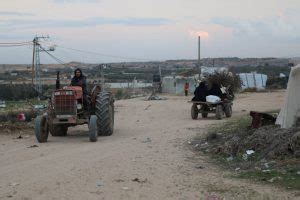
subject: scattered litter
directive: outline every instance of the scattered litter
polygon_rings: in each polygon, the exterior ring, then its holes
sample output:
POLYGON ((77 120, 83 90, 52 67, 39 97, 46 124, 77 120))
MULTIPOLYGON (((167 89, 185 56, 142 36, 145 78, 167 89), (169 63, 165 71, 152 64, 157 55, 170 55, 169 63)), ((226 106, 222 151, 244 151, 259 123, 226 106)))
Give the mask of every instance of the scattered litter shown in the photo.
POLYGON ((156 96, 158 95, 151 95, 151 96, 146 99, 149 100, 167 100, 167 98, 156 96))
POLYGON ((200 144, 196 144, 195 147, 198 147, 199 145, 200 144))
POLYGON ((34 110, 42 110, 48 107, 46 106, 48 105, 44 105, 40 104, 41 105, 33 105, 34 110))
POLYGON ((231 156, 225 159, 229 162, 233 160, 233 157, 231 156))
POLYGON ((141 142, 145 143, 149 143, 152 142, 151 138, 147 138, 141 142))
POLYGON ((17 120, 21 122, 27 121, 26 120, 25 113, 21 112, 23 113, 18 114, 17 116, 17 120))
POLYGON ((195 168, 198 169, 204 169, 204 166, 198 165, 196 165, 195 168))
POLYGON ((28 147, 26 148, 35 148, 39 146, 36 145, 32 145, 28 147))
POLYGON ((115 182, 126 182, 122 179, 116 179, 115 182))
POLYGON ((208 142, 206 142, 201 145, 201 146, 205 146, 208 145, 208 142))
POLYGON ((148 110, 151 106, 152 105, 148 105, 144 110, 148 110))
POLYGON ((298 172, 295 174, 300 175, 300 171, 296 171, 298 172))
POLYGON ((142 183, 146 183, 147 181, 147 179, 141 180, 139 178, 135 178, 131 180, 134 182, 142 183))
POLYGON ((101 187, 104 186, 104 182, 100 180, 101 181, 97 181, 96 183, 97 187, 101 187))
POLYGON ((192 144, 192 142, 190 141, 188 141, 188 144, 192 144))
POLYGON ((281 180, 283 178, 281 177, 274 177, 268 180, 267 181, 271 183, 272 183, 276 180, 281 180))
POLYGON ((19 135, 19 136, 14 139, 22 139, 23 138, 22 135, 19 135))
POLYGON ((247 154, 243 154, 242 158, 243 160, 247 160, 248 159, 248 155, 247 154))
POLYGON ((10 183, 9 186, 14 186, 12 187, 17 186, 21 184, 18 183, 10 183))
POLYGON ((239 167, 235 169, 235 171, 239 171, 241 169, 239 167))
POLYGON ((262 172, 266 173, 267 172, 271 172, 271 170, 267 169, 269 170, 262 170, 262 172))
POLYGON ((264 163, 264 167, 267 168, 269 168, 269 164, 268 163, 264 163))
POLYGON ((246 153, 247 155, 251 155, 255 153, 255 151, 253 150, 247 150, 246 153))
POLYGON ((129 190, 129 187, 122 187, 123 190, 129 190))

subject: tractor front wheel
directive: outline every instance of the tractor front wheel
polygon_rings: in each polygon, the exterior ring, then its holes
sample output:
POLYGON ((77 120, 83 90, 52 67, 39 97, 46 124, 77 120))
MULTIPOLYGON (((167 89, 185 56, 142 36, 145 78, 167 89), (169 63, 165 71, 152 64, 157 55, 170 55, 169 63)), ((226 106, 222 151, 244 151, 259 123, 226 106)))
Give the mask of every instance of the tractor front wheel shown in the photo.
POLYGON ((47 118, 46 116, 37 116, 35 120, 35 134, 36 138, 39 143, 43 143, 47 142, 48 137, 49 133, 49 129, 48 125, 47 118))
POLYGON ((90 117, 89 124, 89 138, 90 142, 96 142, 97 140, 98 135, 97 126, 97 116, 93 115, 90 117))

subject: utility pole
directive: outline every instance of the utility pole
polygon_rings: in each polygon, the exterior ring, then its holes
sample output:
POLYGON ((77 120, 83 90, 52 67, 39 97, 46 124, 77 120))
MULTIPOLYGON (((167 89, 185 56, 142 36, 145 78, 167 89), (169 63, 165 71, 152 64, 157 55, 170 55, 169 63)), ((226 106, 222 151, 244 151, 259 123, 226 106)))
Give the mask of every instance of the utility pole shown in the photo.
POLYGON ((34 37, 33 44, 33 50, 32 65, 32 86, 34 86, 34 78, 35 76, 34 77, 35 71, 35 54, 36 48, 35 50, 36 46, 36 42, 34 37))
POLYGON ((40 46, 39 40, 42 39, 48 39, 49 37, 48 35, 47 37, 41 36, 35 36, 35 37, 33 40, 33 50, 32 67, 32 83, 34 86, 36 90, 40 94, 38 95, 39 97, 42 93, 42 87, 40 75, 40 52, 43 51, 40 46))
POLYGON ((200 81, 201 75, 201 54, 200 56, 201 50, 201 38, 202 37, 198 36, 198 64, 197 62, 198 68, 198 73, 199 73, 198 78, 200 81))
POLYGON ((200 56, 202 55, 200 55, 201 51, 201 38, 202 37, 198 36, 198 63, 200 66, 201 58, 200 56))
POLYGON ((100 64, 99 66, 99 70, 101 77, 101 88, 103 92, 105 89, 105 83, 104 70, 106 67, 106 65, 104 64, 100 64))

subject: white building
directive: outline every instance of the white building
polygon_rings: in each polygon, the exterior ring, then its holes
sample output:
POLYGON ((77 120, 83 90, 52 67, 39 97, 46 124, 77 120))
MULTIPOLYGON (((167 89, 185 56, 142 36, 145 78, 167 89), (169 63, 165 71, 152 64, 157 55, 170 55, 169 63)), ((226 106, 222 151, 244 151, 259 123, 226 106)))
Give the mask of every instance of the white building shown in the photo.
POLYGON ((189 93, 193 93, 197 85, 197 79, 198 75, 189 77, 177 76, 169 76, 163 77, 162 82, 162 91, 163 93, 180 94, 184 94, 184 86, 186 82, 189 83, 189 93))

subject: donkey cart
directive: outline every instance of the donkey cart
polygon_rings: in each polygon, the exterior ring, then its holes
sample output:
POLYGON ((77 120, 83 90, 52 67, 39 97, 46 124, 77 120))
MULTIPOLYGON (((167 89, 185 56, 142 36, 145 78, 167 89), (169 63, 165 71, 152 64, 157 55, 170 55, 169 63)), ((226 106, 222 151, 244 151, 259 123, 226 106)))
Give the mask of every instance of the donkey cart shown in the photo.
POLYGON ((203 118, 207 118, 209 113, 214 113, 216 117, 216 119, 220 120, 222 119, 224 115, 228 118, 230 118, 232 115, 232 105, 233 105, 232 101, 227 100, 223 100, 215 103, 206 102, 196 101, 189 101, 189 103, 192 103, 191 111, 191 115, 192 119, 196 120, 198 118, 198 114, 201 113, 202 117, 203 118))

